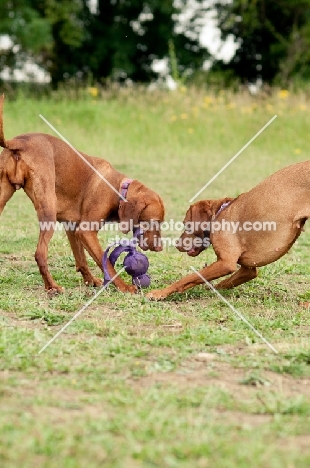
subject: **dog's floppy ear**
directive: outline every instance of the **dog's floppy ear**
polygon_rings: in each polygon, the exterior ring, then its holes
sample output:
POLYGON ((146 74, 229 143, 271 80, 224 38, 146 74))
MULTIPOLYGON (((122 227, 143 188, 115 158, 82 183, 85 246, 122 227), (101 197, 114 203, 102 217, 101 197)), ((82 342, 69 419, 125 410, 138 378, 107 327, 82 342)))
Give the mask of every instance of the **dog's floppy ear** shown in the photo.
POLYGON ((146 206, 145 202, 141 200, 132 199, 134 200, 121 201, 118 212, 120 225, 120 229, 125 235, 136 225, 138 225, 140 215, 143 210, 146 206))

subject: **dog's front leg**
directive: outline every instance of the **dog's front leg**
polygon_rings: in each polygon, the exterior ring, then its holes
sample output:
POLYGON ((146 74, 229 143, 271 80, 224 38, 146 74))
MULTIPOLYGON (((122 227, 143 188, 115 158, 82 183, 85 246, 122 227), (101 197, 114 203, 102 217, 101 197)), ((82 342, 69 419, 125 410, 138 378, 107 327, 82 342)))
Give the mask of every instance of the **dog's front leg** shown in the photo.
POLYGON ((74 254, 76 266, 76 270, 82 274, 84 282, 87 286, 96 286, 98 287, 102 285, 102 280, 93 276, 88 266, 83 245, 81 241, 77 235, 75 231, 66 231, 67 236, 69 240, 73 254, 74 254))
MULTIPOLYGON (((96 231, 84 231, 80 230, 75 233, 81 241, 88 252, 97 264, 102 271, 102 261, 103 251, 100 245, 98 240, 96 231)), ((133 285, 127 284, 118 276, 113 280, 113 284, 122 292, 137 293, 137 288, 133 285)), ((108 259, 107 265, 109 274, 112 279, 117 273, 112 265, 108 259)))
POLYGON ((154 290, 148 293, 147 297, 152 300, 160 300, 165 298, 171 294, 176 292, 181 293, 192 287, 205 283, 201 276, 206 280, 210 281, 234 272, 237 267, 236 262, 225 260, 220 259, 208 266, 199 271, 200 276, 196 273, 190 274, 178 281, 163 289, 159 290, 154 290))

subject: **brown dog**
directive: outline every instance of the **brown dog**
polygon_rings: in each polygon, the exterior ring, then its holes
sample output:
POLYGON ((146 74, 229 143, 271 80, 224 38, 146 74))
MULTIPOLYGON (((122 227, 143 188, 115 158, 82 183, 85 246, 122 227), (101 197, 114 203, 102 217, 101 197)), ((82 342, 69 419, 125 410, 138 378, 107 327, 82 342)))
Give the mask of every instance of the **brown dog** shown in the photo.
MULTIPOLYGON (((139 237, 140 246, 145 250, 161 251, 159 223, 164 219, 164 206, 160 196, 137 180, 130 181, 126 198, 127 202, 121 200, 117 192, 123 189, 128 179, 110 165, 107 161, 81 153, 86 160, 115 188, 116 192, 89 167, 74 150, 61 140, 51 135, 40 133, 31 133, 20 135, 8 141, 4 137, 2 112, 4 96, 0 103, 0 146, 5 148, 0 157, 0 214, 16 190, 23 188, 35 207, 40 225, 40 233, 35 258, 44 281, 46 290, 53 292, 59 292, 63 289, 55 283, 48 269, 47 260, 49 242, 54 232, 53 223, 71 221, 75 226, 73 230, 66 231, 75 259, 77 271, 81 272, 85 283, 89 285, 99 286, 103 282, 91 274, 85 256, 84 247, 102 270, 102 259, 103 251, 97 239, 97 233, 104 221, 115 221, 123 224, 122 232, 129 233, 129 222, 136 227, 141 222, 149 222, 150 228, 139 237), (100 226, 89 230, 81 229, 82 223, 86 226, 100 226), (43 222, 50 223, 50 227, 42 229, 43 222), (158 222, 152 224, 152 219, 158 222)), ((136 288, 132 285, 127 284, 118 276, 113 282, 122 292, 135 292, 136 288)), ((108 261, 108 271, 111 278, 117 273, 108 261)))
MULTIPOLYGON (((184 223, 196 222, 191 230, 186 229, 179 241, 179 250, 191 256, 199 255, 209 245, 206 241, 209 236, 217 259, 213 264, 205 267, 199 272, 208 282, 232 273, 230 277, 217 284, 217 288, 232 288, 257 277, 257 267, 274 262, 287 253, 300 234, 306 221, 310 216, 310 161, 305 161, 282 169, 272 175, 248 192, 241 195, 235 199, 212 200, 200 201, 192 205, 187 212, 184 223), (210 222, 210 228, 206 230, 206 226, 210 222)), ((151 291, 146 297, 156 300, 163 299, 175 292, 183 292, 190 288, 203 283, 203 279, 194 272, 164 289, 151 291)))

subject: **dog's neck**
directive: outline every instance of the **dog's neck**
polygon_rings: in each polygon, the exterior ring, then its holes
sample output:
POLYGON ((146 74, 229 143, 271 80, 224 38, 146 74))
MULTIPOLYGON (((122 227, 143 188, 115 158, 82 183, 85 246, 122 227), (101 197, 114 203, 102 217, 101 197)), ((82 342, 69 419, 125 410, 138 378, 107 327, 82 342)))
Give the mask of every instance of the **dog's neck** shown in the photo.
POLYGON ((215 213, 215 218, 227 207, 231 204, 231 201, 229 201, 224 203, 220 206, 220 207, 216 214, 215 213))
MULTIPOLYGON (((231 201, 229 201, 222 204, 219 209, 214 216, 213 220, 214 219, 216 219, 216 218, 224 209, 230 205, 231 201)), ((207 240, 209 243, 209 245, 213 245, 212 244, 210 237, 210 230, 204 230, 203 233, 203 239, 207 239, 207 240)))

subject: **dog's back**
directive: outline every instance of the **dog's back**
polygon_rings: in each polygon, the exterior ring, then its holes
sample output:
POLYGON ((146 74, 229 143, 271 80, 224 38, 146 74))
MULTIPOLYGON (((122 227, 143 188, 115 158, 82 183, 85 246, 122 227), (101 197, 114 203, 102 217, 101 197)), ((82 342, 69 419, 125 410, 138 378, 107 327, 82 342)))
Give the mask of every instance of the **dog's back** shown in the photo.
POLYGON ((310 161, 306 161, 288 166, 276 172, 261 182, 247 193, 241 194, 234 208, 239 207, 238 213, 242 218, 252 221, 252 218, 261 219, 273 218, 277 219, 279 223, 290 219, 294 220, 298 217, 310 218, 310 161))

